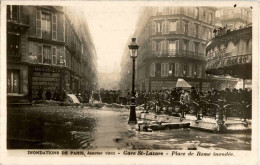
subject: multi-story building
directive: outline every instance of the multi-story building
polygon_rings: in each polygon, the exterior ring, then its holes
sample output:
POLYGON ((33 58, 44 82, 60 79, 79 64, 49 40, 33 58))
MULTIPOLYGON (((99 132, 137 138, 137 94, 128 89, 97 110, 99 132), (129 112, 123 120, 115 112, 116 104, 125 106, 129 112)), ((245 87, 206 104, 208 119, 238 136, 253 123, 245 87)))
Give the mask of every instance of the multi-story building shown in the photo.
MULTIPOLYGON (((218 87, 210 85, 215 78, 212 76, 205 74, 206 61, 205 54, 206 43, 212 36, 212 32, 215 27, 215 14, 216 8, 210 7, 144 7, 138 21, 136 30, 133 36, 136 37, 139 45, 137 63, 137 78, 136 83, 137 89, 144 90, 157 90, 171 88, 175 87, 178 78, 183 78, 191 85, 199 89, 200 91, 205 90, 209 90, 218 87)), ((227 83, 225 77, 218 81, 227 83)), ((125 66, 121 69, 124 70, 125 66)))
POLYGON ((226 8, 221 8, 216 11, 216 26, 221 26, 219 27, 227 26, 227 28, 232 30, 235 29, 241 28, 241 26, 244 26, 252 23, 252 12, 250 8, 241 8, 235 7, 237 8, 232 8, 224 7, 226 8))
POLYGON ((252 12, 250 8, 221 8, 216 12, 218 16, 218 26, 222 27, 226 27, 217 32, 214 38, 213 38, 208 42, 206 50, 207 54, 207 73, 218 75, 224 75, 224 74, 241 79, 239 83, 237 84, 237 88, 251 88, 252 83, 251 78, 252 80, 252 12))
POLYGON ((96 58, 95 49, 88 30, 85 18, 70 11, 70 7, 52 6, 17 6, 9 5, 7 8, 7 96, 24 97, 30 99, 38 99, 38 92, 42 92, 44 97, 47 90, 54 92, 56 89, 76 92, 79 89, 85 90, 88 83, 91 84, 96 81, 96 58))

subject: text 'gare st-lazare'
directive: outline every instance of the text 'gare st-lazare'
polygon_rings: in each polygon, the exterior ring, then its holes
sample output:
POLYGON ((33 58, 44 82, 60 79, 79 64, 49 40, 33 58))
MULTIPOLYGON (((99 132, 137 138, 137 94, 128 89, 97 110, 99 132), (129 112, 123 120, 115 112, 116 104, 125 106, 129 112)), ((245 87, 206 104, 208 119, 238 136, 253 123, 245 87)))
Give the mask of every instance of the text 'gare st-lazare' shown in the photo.
MULTIPOLYGON (((83 15, 87 16, 92 8, 82 12, 73 7, 49 6, 7 6, 7 76, 8 126, 7 149, 25 148, 38 149, 27 154, 42 154, 40 148, 64 148, 85 149, 89 151, 71 150, 65 150, 57 155, 122 155, 187 156, 185 151, 174 151, 178 149, 190 150, 201 149, 251 149, 251 137, 250 133, 252 120, 252 93, 250 83, 252 68, 252 32, 250 8, 219 8, 207 6, 181 7, 169 6, 159 7, 151 6, 142 8, 137 23, 136 29, 133 35, 129 37, 122 59, 120 91, 114 77, 108 84, 112 84, 114 88, 98 87, 101 83, 96 76, 97 59, 94 45, 86 21, 83 15), (104 148, 126 149, 119 152, 110 151, 100 152, 89 149, 104 148), (147 149, 167 149, 169 152, 153 151, 147 149), (65 92, 64 99, 59 98, 57 92, 65 92), (237 131, 241 136, 226 133, 230 131, 237 131), (244 87, 238 85, 242 78, 244 82, 244 87), (210 132, 199 131, 195 129, 203 129, 210 132), (134 115, 130 123, 131 111, 134 115), (227 134, 215 134, 223 131, 227 134), (29 106, 24 108, 15 105, 29 106), (132 87, 132 93, 128 90, 132 87)), ((214 152, 215 156, 233 156, 230 152, 214 152)), ((191 152, 198 156, 214 156, 207 152, 191 152)), ((106 82, 105 74, 100 74, 106 82)), ((55 152, 45 152, 50 155, 55 152)), ((119 23, 116 28, 121 28, 119 23)))

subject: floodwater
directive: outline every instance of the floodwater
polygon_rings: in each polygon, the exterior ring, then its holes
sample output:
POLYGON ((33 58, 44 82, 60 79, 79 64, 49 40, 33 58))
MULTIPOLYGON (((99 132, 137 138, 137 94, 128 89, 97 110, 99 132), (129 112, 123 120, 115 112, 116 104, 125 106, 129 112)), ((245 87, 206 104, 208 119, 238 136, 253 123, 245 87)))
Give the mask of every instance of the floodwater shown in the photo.
POLYGON ((220 134, 192 129, 188 128, 149 132, 141 132, 135 131, 135 126, 130 126, 126 123, 128 122, 129 110, 125 109, 117 109, 105 108, 95 109, 88 107, 83 108, 54 106, 42 105, 43 106, 20 107, 8 107, 8 126, 7 136, 8 134, 7 145, 8 149, 100 149, 104 148, 109 149, 181 149, 187 150, 188 148, 197 149, 224 150, 251 150, 251 133, 220 134))

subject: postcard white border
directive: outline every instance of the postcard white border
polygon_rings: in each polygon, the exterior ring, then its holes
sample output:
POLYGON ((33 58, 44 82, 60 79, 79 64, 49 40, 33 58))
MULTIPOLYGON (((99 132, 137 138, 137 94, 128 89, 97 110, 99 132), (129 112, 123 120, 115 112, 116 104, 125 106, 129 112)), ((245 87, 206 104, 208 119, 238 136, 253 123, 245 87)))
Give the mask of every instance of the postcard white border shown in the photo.
POLYGON ((0 115, 0 150, 0 163, 3 164, 179 164, 177 165, 186 164, 224 164, 257 164, 258 158, 258 141, 259 137, 258 118, 259 117, 258 110, 259 100, 258 102, 259 67, 258 60, 259 52, 259 25, 259 7, 258 2, 252 1, 226 1, 228 2, 221 1, 215 2, 217 1, 87 1, 14 1, 1 1, 1 8, 1 48, 0 65, 1 69, 0 74, 0 102, 1 106, 0 115), (9 4, 26 5, 65 5, 70 6, 75 5, 79 5, 82 3, 86 3, 86 4, 94 7, 97 5, 112 5, 120 7, 120 5, 138 5, 154 6, 161 5, 166 6, 170 5, 181 6, 210 6, 217 7, 215 6, 232 7, 235 3, 239 7, 248 7, 253 6, 253 74, 252 84, 253 92, 253 101, 252 138, 252 146, 251 151, 229 151, 234 153, 235 157, 186 157, 172 157, 168 156, 158 157, 159 156, 153 157, 123 156, 100 157, 60 157, 54 156, 50 157, 38 156, 30 156, 25 154, 26 150, 7 150, 6 147, 6 14, 5 16, 6 10, 5 6, 9 4))

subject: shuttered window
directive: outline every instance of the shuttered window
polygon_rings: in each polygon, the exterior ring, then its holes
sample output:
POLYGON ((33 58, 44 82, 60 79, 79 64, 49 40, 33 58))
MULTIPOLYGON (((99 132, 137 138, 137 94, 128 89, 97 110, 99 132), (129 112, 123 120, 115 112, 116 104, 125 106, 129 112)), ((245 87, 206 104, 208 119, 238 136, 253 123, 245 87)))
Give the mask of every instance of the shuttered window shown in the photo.
POLYGON ((155 63, 152 63, 150 67, 150 75, 151 77, 155 77, 155 63))
POLYGON ((52 65, 57 65, 57 48, 56 47, 52 47, 52 65))
POLYGON ((175 77, 178 77, 179 75, 179 63, 175 63, 175 77))
POLYGON ((57 40, 57 15, 53 14, 52 17, 52 38, 53 40, 57 40))
POLYGON ((167 63, 161 63, 161 77, 167 77, 169 72, 169 64, 167 63))
POLYGON ((43 63, 43 47, 41 45, 37 45, 37 55, 38 63, 43 63))
POLYGON ((193 65, 191 64, 189 64, 189 69, 188 76, 191 77, 192 77, 192 73, 193 65))
POLYGON ((152 50, 155 51, 156 49, 156 41, 152 41, 152 50))
POLYGON ((154 22, 152 22, 152 35, 155 35, 156 33, 156 23, 154 22))
POLYGON ((198 78, 201 78, 202 76, 202 66, 198 66, 198 78))
POLYGON ((36 35, 39 39, 40 38, 42 37, 41 28, 42 24, 41 26, 42 15, 41 17, 41 11, 36 11, 36 35))

